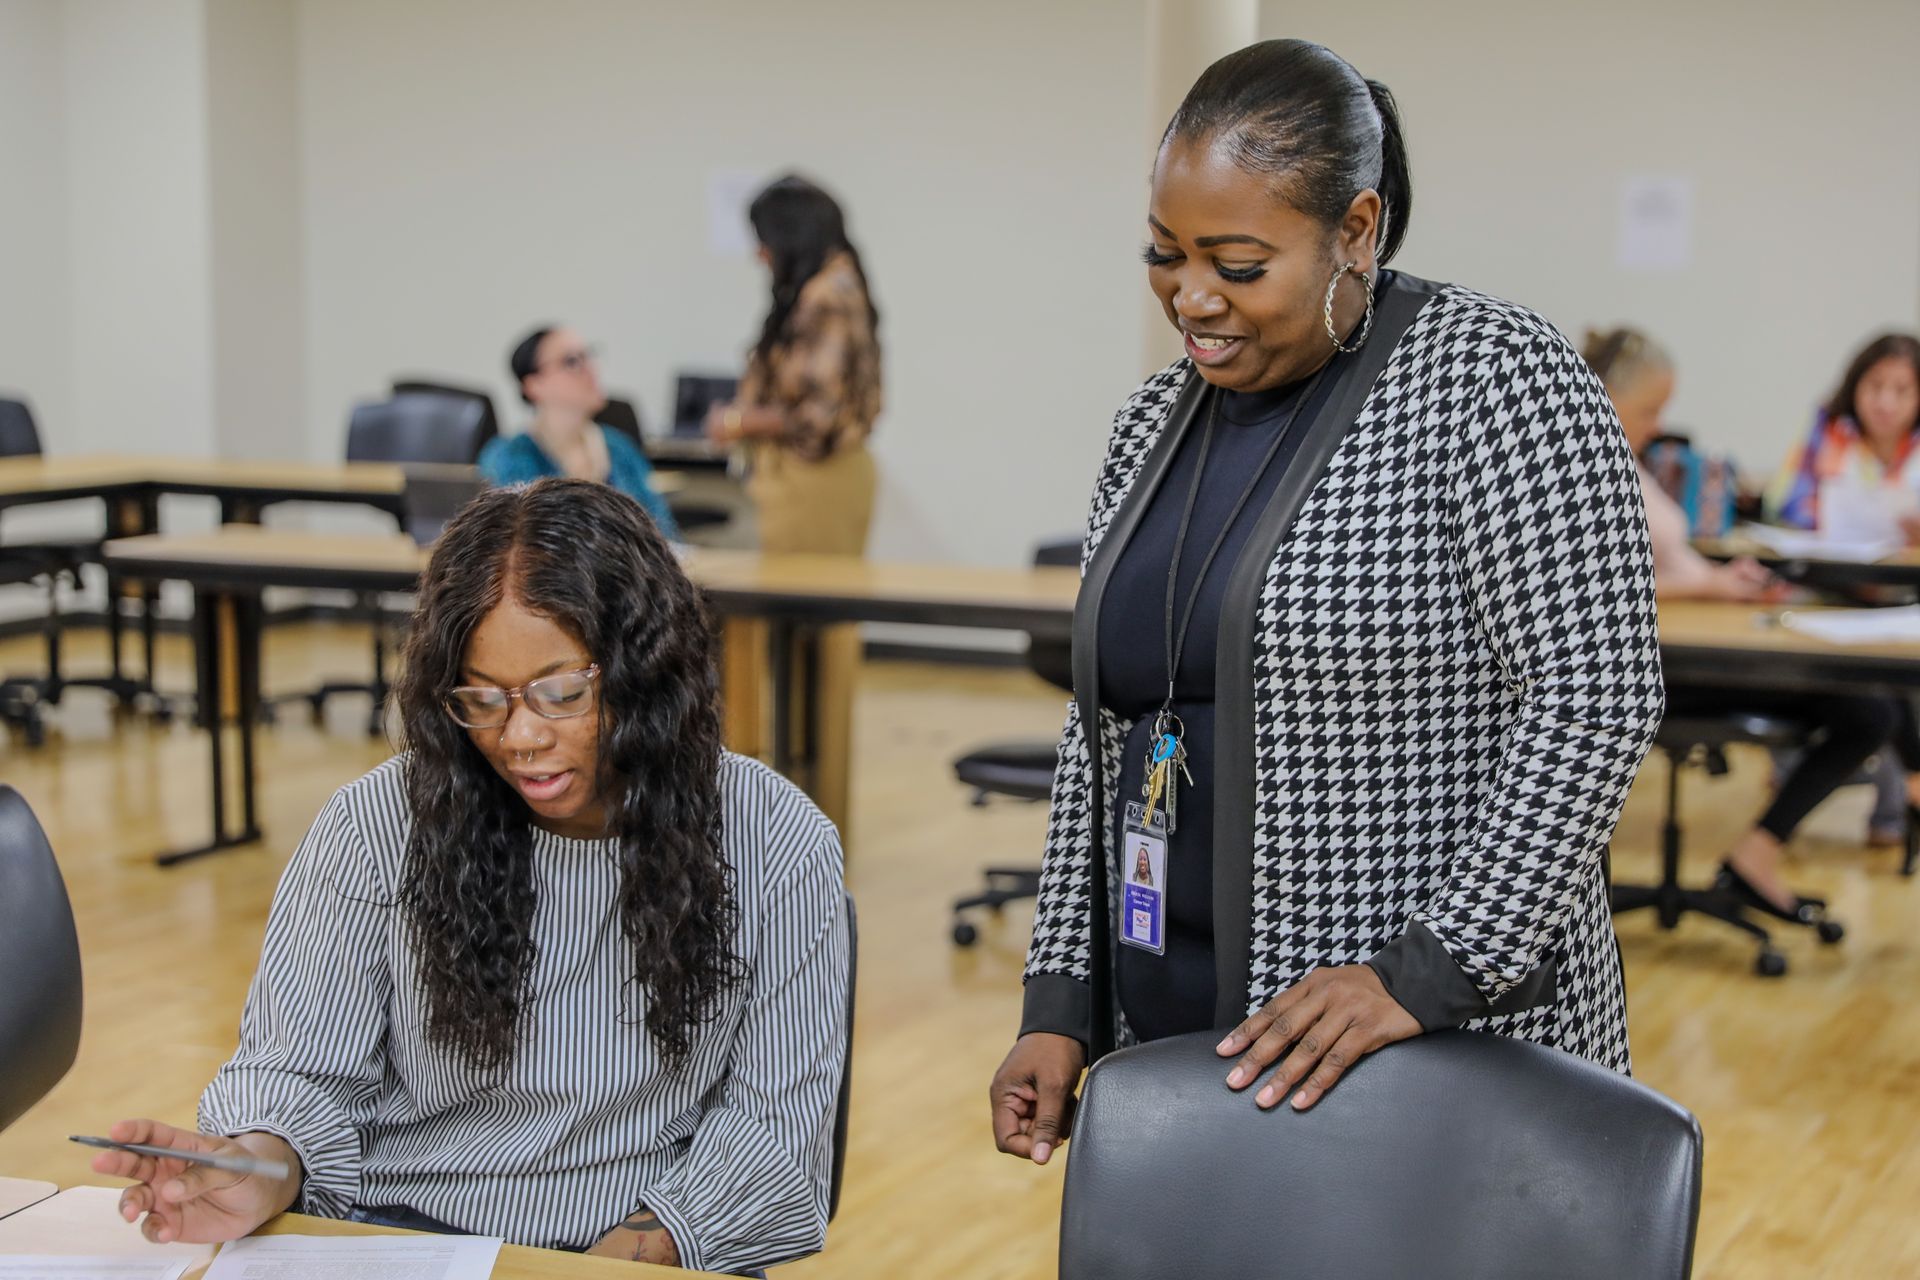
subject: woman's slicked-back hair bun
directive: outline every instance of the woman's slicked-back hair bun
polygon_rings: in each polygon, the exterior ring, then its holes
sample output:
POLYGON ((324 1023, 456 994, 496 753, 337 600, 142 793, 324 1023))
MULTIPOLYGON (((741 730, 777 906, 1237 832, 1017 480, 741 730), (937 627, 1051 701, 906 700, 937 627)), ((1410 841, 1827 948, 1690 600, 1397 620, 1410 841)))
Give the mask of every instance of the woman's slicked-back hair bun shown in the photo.
POLYGON ((1244 170, 1274 178, 1280 195, 1288 204, 1332 227, 1341 221, 1355 196, 1370 188, 1384 203, 1377 259, 1383 265, 1397 253, 1408 227, 1412 202, 1410 167, 1397 106, 1386 85, 1365 79, 1355 68, 1324 46, 1297 39, 1278 39, 1250 45, 1213 63, 1192 86, 1170 123, 1162 140, 1203 140, 1226 149, 1244 170))

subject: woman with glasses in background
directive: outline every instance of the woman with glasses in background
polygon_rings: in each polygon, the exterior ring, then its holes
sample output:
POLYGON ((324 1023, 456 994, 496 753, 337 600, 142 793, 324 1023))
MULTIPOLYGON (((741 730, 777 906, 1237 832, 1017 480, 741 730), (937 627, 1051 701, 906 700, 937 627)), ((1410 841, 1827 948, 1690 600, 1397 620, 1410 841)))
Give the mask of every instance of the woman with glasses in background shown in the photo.
POLYGON ((595 349, 568 327, 540 327, 523 338, 510 353, 509 367, 524 400, 536 411, 527 433, 490 440, 477 462, 488 483, 497 486, 525 484, 538 479, 561 477, 605 483, 639 501, 669 539, 678 539, 678 530, 665 499, 652 488, 652 467, 638 444, 626 435, 594 420, 608 400, 598 378, 595 349))
POLYGON ((134 1179, 121 1208, 154 1241, 219 1241, 243 1236, 284 1209, 412 1228, 498 1235, 517 1243, 718 1270, 764 1267, 819 1249, 826 1225, 835 1101, 844 1052, 849 940, 837 833, 798 790, 766 768, 721 749, 705 610, 667 545, 633 502, 596 483, 548 481, 485 493, 446 529, 422 582, 399 697, 408 751, 336 793, 291 861, 275 896, 236 1051, 201 1097, 198 1133, 140 1119, 115 1125, 115 1139, 275 1160, 286 1176, 235 1173, 113 1151, 95 1161, 96 1172, 134 1179))

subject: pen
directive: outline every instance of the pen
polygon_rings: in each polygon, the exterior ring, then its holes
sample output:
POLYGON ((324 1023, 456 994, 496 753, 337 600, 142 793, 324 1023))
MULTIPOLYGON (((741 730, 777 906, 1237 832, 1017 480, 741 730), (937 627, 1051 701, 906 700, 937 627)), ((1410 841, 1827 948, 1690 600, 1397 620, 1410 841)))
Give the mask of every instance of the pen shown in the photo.
POLYGON ((122 1151, 159 1158, 168 1158, 205 1165, 222 1171, 283 1179, 290 1176, 291 1170, 284 1162, 245 1156, 197 1152, 147 1144, 117 1142, 101 1137, 72 1135, 69 1140, 81 1145, 122 1151))

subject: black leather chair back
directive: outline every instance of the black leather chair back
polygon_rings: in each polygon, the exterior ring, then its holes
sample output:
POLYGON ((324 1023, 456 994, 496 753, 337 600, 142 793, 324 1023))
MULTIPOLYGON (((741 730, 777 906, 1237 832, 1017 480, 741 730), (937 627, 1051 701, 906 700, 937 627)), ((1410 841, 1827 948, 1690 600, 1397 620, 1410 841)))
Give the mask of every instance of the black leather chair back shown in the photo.
POLYGON ((1551 1276, 1558 1280, 1685 1277, 1690 1268, 1701 1186, 1701 1132, 1691 1113, 1644 1086, 1570 1054, 1492 1034, 1448 1031, 1407 1040, 1361 1060, 1310 1112, 1256 1109, 1251 1090, 1234 1094, 1223 1082, 1230 1063, 1214 1053, 1218 1032, 1178 1037, 1113 1053, 1090 1073, 1069 1145, 1060 1253, 1060 1280, 1190 1280, 1336 1276, 1479 1280, 1551 1276))
POLYGON ((439 395, 476 401, 483 406, 482 427, 483 443, 499 434, 498 420, 491 394, 483 389, 427 378, 411 377, 395 380, 392 386, 392 393, 397 396, 418 394, 439 395))
POLYGON ((840 1198, 846 1159, 851 1089, 855 998, 858 968, 858 935, 857 914, 853 897, 849 892, 845 897, 849 935, 849 958, 846 1015, 846 1050, 838 1092, 833 1139, 833 1149, 828 1217, 830 1222, 836 1213, 840 1198))
MULTIPOLYGON (((1028 666, 1044 680, 1068 692, 1072 691, 1071 645, 1069 640, 1029 636, 1027 659, 1028 666)), ((1036 548, 1033 562, 1036 567, 1079 567, 1082 550, 1082 539, 1074 538, 1044 543, 1036 548)))
POLYGON ((417 464, 407 468, 403 524, 406 532, 423 547, 438 539, 445 527, 462 508, 486 489, 486 483, 477 468, 466 466, 417 464))
POLYGON ((472 399, 422 393, 405 393, 384 402, 357 405, 351 414, 345 458, 351 462, 474 464, 486 440, 482 405, 472 399))
POLYGON ((36 456, 42 453, 42 446, 31 410, 24 400, 0 398, 0 457, 36 456))
POLYGON ((610 396, 593 418, 599 424, 625 434, 638 444, 642 440, 643 428, 638 409, 631 400, 610 396))
POLYGON ((0 975, 6 975, 0 986, 0 1131, 35 1104, 62 1079, 76 1056, 81 1031, 82 979, 78 942, 66 889, 45 833, 24 799, 10 787, 0 785, 0 975))

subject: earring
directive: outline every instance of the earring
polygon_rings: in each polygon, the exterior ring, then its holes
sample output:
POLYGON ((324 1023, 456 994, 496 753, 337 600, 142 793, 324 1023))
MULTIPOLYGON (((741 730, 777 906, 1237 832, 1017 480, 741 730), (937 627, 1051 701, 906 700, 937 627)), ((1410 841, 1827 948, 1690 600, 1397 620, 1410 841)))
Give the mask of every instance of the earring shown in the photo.
POLYGON ((1325 297, 1323 316, 1325 329, 1337 351, 1349 353, 1359 350, 1370 332, 1374 311, 1374 287, 1372 279, 1364 273, 1355 272, 1356 263, 1349 261, 1340 266, 1331 279, 1325 297), (1354 272, 1366 290, 1366 305, 1363 323, 1358 335, 1350 345, 1343 345, 1334 325, 1333 310, 1336 289, 1339 279, 1349 272, 1354 272))

